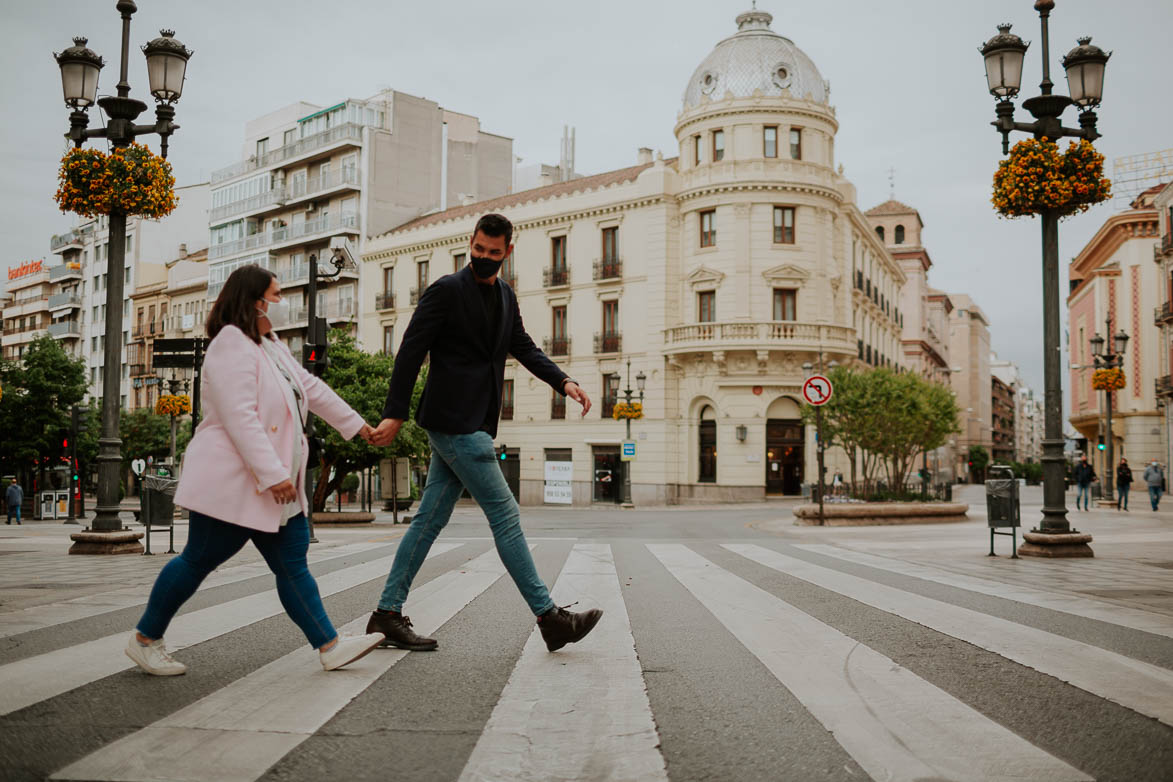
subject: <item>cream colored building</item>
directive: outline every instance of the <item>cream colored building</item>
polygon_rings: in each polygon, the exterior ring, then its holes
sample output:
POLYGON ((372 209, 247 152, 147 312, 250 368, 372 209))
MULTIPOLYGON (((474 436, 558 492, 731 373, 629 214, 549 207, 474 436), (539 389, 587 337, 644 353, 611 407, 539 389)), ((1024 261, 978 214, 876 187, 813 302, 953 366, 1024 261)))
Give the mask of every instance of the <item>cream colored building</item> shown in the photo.
MULTIPOLYGON (((254 262, 276 273, 289 304, 288 317, 273 324, 279 336, 298 353, 307 333, 309 257, 317 257, 319 272, 333 273, 328 242, 335 237, 347 238, 357 259, 367 234, 381 233, 412 218, 448 205, 505 194, 511 189, 512 140, 481 131, 477 118, 440 108, 435 102, 387 89, 365 100, 351 99, 326 107, 300 102, 247 122, 241 160, 212 174, 207 297, 214 300, 231 271, 254 262)), ((336 280, 319 280, 316 311, 331 327, 355 323, 358 315, 358 270, 344 270, 336 280)))
POLYGON ((987 315, 965 294, 948 294, 953 305, 949 322, 949 355, 952 366, 951 383, 960 410, 959 433, 957 439, 958 476, 968 476, 968 449, 978 444, 991 453, 993 445, 989 323, 987 315))
MULTIPOLYGON (((856 204, 854 186, 836 168, 833 143, 839 126, 823 79, 812 61, 790 41, 770 30, 771 15, 757 10, 738 15, 736 33, 718 43, 689 78, 675 128, 679 154, 667 159, 641 149, 635 166, 426 215, 368 240, 363 258, 362 338, 367 347, 394 351, 411 316, 411 289, 464 265, 471 230, 480 214, 502 211, 516 226, 514 253, 502 274, 516 290, 528 332, 593 398, 595 406, 587 418, 510 359, 498 439, 519 462, 521 502, 540 503, 546 498, 546 463, 572 462, 571 495, 575 504, 615 501, 623 472, 619 454, 625 426, 609 414, 630 374, 646 374, 645 417, 631 424, 638 454, 630 472, 635 504, 754 500, 775 494, 799 494, 815 477, 815 436, 799 417, 805 363, 900 365, 903 351, 897 311, 905 276, 856 204)), ((844 455, 835 448, 827 453, 828 475, 847 467, 844 455)))
MULTIPOLYGON (((1140 194, 1126 211, 1112 214, 1069 265, 1070 291, 1068 298, 1071 407, 1069 422, 1094 446, 1098 437, 1106 436, 1105 393, 1092 389, 1093 358, 1089 341, 1097 333, 1104 337, 1106 350, 1112 347, 1113 335, 1122 330, 1129 335, 1123 367, 1128 387, 1112 394, 1114 457, 1126 456, 1134 466, 1153 458, 1164 459, 1168 449, 1164 431, 1165 418, 1157 408, 1158 390, 1165 394, 1162 378, 1168 377, 1168 342, 1148 314, 1155 312, 1157 323, 1168 323, 1161 306, 1168 301, 1168 277, 1161 273, 1159 213, 1154 203, 1163 186, 1156 186, 1140 194)), ((1105 466, 1097 461, 1096 468, 1102 476, 1105 466)))
POLYGON ((1161 428, 1162 444, 1160 462, 1167 466, 1173 464, 1173 416, 1170 412, 1170 406, 1173 402, 1173 182, 1163 187, 1153 198, 1153 207, 1158 213, 1160 240, 1159 245, 1154 248, 1154 259, 1157 269, 1159 300, 1154 312, 1154 321, 1158 327, 1159 351, 1158 376, 1155 382, 1156 403, 1162 419, 1161 428))

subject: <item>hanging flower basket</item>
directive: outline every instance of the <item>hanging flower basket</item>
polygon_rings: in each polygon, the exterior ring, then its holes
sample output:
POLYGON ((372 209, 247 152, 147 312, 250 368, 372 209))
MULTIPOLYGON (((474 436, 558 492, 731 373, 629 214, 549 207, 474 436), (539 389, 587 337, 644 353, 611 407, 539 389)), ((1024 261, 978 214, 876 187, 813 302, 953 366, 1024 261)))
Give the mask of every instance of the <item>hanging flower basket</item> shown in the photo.
POLYGON ((186 395, 161 395, 155 404, 155 414, 175 416, 191 413, 191 405, 190 398, 186 395))
POLYGON ((1112 369, 1098 369, 1093 372, 1092 381, 1092 389, 1100 391, 1116 391, 1123 390, 1126 386, 1126 380, 1125 373, 1119 368, 1112 369))
POLYGON ((161 218, 171 213, 176 205, 175 180, 170 163, 142 145, 135 143, 124 149, 117 149, 109 154, 92 148, 74 148, 62 158, 58 179, 59 185, 54 198, 61 210, 89 217, 118 210, 130 215, 139 215, 150 218, 161 218))
POLYGON ((994 175, 992 203, 999 214, 1010 218, 1038 214, 1048 209, 1057 210, 1062 218, 1085 211, 1093 205, 1111 197, 1111 182, 1103 174, 1104 157, 1086 139, 1071 143, 1065 153, 1060 154, 1055 143, 1044 138, 1019 141, 1012 149, 1008 158, 1000 162, 994 175))
POLYGON ((625 402, 617 402, 613 407, 612 417, 616 420, 633 419, 639 419, 643 417, 642 406, 641 402, 633 402, 629 404, 625 402))

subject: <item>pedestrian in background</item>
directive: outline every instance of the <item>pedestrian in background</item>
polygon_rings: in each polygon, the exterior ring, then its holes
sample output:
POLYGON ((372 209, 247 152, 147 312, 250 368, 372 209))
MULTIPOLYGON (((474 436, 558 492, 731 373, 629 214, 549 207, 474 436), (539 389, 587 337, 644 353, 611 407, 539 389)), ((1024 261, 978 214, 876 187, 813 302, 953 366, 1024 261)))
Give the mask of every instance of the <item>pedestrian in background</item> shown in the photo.
POLYGON ((1122 457, 1116 473, 1117 491, 1117 509, 1128 510, 1128 499, 1131 482, 1133 481, 1132 471, 1128 465, 1127 459, 1122 457))
POLYGON ((21 526, 21 509, 23 501, 23 489, 19 484, 17 478, 13 475, 10 485, 6 488, 6 492, 5 496, 7 509, 7 517, 6 524, 11 524, 14 517, 17 524, 21 526))
POLYGON ((1164 479, 1164 474, 1154 457, 1146 468, 1143 477, 1148 487, 1150 499, 1153 511, 1158 510, 1164 479))
POLYGON ((308 505, 304 488, 308 447, 303 429, 308 412, 321 417, 347 439, 370 436, 371 428, 326 384, 303 369, 286 346, 272 335, 272 319, 281 302, 279 282, 271 271, 250 263, 231 272, 207 319, 208 345, 203 364, 204 417, 188 447, 174 502, 189 510, 189 535, 183 551, 162 569, 153 587, 145 611, 127 645, 126 654, 147 673, 165 676, 183 674, 187 668, 164 649, 163 634, 182 604, 194 594, 203 579, 252 540, 276 577, 277 594, 287 613, 319 652, 322 667, 333 671, 369 653, 385 637, 378 633, 341 638, 326 614, 317 585, 306 563, 310 529, 305 515, 308 505))
POLYGON ((1096 478, 1095 472, 1092 466, 1087 459, 1086 454, 1081 454, 1080 461, 1076 466, 1074 472, 1074 476, 1078 489, 1076 506, 1078 511, 1080 504, 1081 497, 1083 502, 1083 510, 1088 510, 1088 504, 1090 496, 1090 485, 1096 478))

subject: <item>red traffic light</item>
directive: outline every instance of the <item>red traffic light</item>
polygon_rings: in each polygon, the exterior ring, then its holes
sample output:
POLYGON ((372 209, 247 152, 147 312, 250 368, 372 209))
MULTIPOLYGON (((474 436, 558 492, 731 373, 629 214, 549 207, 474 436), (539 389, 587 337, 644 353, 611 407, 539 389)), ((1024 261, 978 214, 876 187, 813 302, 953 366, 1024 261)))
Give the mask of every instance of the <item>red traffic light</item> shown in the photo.
POLYGON ((69 446, 69 442, 68 438, 63 438, 62 443, 62 447, 64 448, 68 448, 69 446))

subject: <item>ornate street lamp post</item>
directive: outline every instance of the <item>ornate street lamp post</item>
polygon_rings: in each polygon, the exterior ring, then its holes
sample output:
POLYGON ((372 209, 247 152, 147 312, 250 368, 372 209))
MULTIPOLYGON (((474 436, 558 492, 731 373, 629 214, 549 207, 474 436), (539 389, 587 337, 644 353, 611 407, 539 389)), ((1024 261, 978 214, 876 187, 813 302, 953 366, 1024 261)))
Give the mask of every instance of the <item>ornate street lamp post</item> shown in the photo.
MULTIPOLYGON (((623 475, 623 495, 622 502, 624 506, 632 507, 631 484, 630 474, 632 462, 628 461, 624 464, 623 475)), ((629 409, 633 401, 633 392, 630 381, 630 359, 626 361, 627 373, 627 386, 624 391, 625 401, 629 409)), ((638 393, 638 401, 642 404, 644 397, 644 392, 646 381, 646 376, 641 370, 636 377, 636 381, 638 393)), ((626 417, 626 440, 631 441, 631 417, 626 417)))
MULTIPOLYGON (((1097 333, 1089 340, 1096 369, 1117 369, 1123 367, 1123 359, 1129 337, 1122 329, 1113 338, 1114 345, 1105 353, 1104 348, 1106 340, 1097 333)), ((1114 444, 1112 424, 1112 389, 1105 389, 1106 422, 1106 435, 1105 439, 1106 455, 1103 480, 1104 492, 1103 501, 1114 500, 1114 444)), ((1111 334, 1111 317, 1106 320, 1106 333, 1111 334)))
MULTIPOLYGON (((1041 94, 1023 101, 1023 105, 1036 119, 1030 123, 1015 122, 1013 99, 1020 90, 1023 61, 1028 45, 1010 31, 1010 24, 999 25, 999 33, 979 48, 985 60, 989 92, 997 99, 995 121, 991 123, 1003 138, 1003 155, 1009 152, 1009 133, 1016 130, 1054 141, 1067 136, 1093 141, 1098 138, 1095 109, 1101 102, 1105 64, 1110 56, 1084 38, 1063 59, 1071 97, 1052 94, 1049 53, 1048 17, 1055 4, 1053 0, 1036 0, 1034 7, 1041 17, 1043 72, 1041 94), (1065 128, 1060 120, 1063 112, 1071 105, 1080 106, 1079 129, 1065 128)), ((1043 518, 1037 529, 1025 534, 1019 554, 1054 556, 1091 556, 1090 535, 1080 535, 1070 527, 1066 514, 1061 402, 1058 241, 1058 210, 1042 210, 1045 421, 1043 448, 1044 493, 1043 518)))
MULTIPOLYGON (((119 0, 115 5, 122 18, 120 73, 116 96, 107 95, 96 100, 107 117, 107 126, 88 130, 88 108, 95 103, 98 75, 105 61, 86 47, 86 38, 74 38, 75 45, 54 56, 60 66, 65 104, 71 108, 69 131, 65 134, 78 148, 88 139, 105 137, 114 148, 126 148, 137 136, 154 133, 161 137, 161 154, 166 157, 168 137, 180 127, 174 123, 174 103, 181 97, 187 61, 193 53, 173 38, 173 31, 163 30, 160 37, 142 47, 147 60, 151 95, 156 99, 156 123, 148 125, 133 124, 148 105, 131 97, 127 75, 131 16, 138 10, 133 0, 119 0)), ((105 329, 101 430, 98 461, 98 489, 96 514, 87 533, 77 533, 71 553, 134 553, 142 550, 137 541, 141 534, 124 531, 119 516, 121 445, 119 434, 123 297, 126 227, 126 212, 113 208, 109 214, 109 239, 105 329)))

